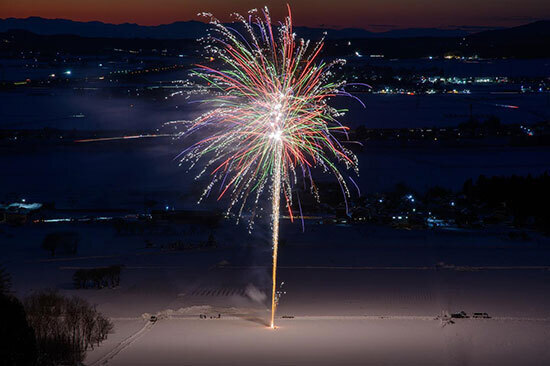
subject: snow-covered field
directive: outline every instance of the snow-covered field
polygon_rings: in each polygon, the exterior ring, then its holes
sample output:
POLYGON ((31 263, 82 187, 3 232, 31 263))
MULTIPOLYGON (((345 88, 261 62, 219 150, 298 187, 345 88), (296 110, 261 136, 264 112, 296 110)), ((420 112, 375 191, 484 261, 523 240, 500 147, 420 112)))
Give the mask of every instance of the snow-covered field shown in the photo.
POLYGON ((397 319, 338 319, 306 318, 280 321, 280 328, 273 331, 254 323, 241 320, 161 320, 144 335, 108 362, 113 365, 364 365, 471 365, 475 364, 510 365, 547 364, 550 355, 548 351, 548 325, 543 323, 504 321, 466 321, 442 328, 439 322, 431 320, 397 319))
POLYGON ((305 234, 296 226, 284 221, 281 231, 287 243, 281 247, 279 279, 284 282, 277 320, 278 330, 266 328, 269 314, 270 252, 266 229, 260 224, 251 236, 233 222, 225 222, 214 231, 219 248, 187 251, 170 251, 160 246, 177 238, 207 238, 209 230, 198 227, 192 233, 182 225, 165 234, 118 235, 110 224, 35 225, 16 228, 0 227, 0 239, 5 265, 13 277, 14 289, 20 297, 40 288, 57 288, 64 293, 87 298, 113 319, 115 330, 100 347, 88 352, 86 364, 139 365, 400 365, 549 364, 550 358, 550 240, 533 233, 530 241, 511 241, 504 233, 452 231, 400 231, 374 226, 343 226, 307 224, 305 234), (123 263, 121 286, 115 289, 74 290, 70 278, 76 269, 123 263), (51 257, 39 247, 45 233, 58 230, 75 230, 81 234, 78 255, 51 257), (489 313, 490 319, 457 319, 453 325, 442 320, 441 315, 460 311, 489 313), (153 242, 153 248, 145 248, 145 237, 153 242), (151 314, 159 317, 156 323, 147 322, 151 314))

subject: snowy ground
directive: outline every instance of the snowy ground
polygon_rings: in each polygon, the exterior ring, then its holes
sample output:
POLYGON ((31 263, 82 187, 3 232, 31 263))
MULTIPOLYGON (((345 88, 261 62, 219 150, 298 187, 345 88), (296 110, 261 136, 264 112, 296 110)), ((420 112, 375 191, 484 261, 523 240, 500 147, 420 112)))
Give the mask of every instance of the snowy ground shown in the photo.
MULTIPOLYGON (((0 227, 0 243, 7 256, 3 260, 13 277, 14 287, 19 297, 39 288, 57 288, 65 294, 86 297, 114 320, 114 332, 100 347, 88 352, 87 365, 234 365, 345 365, 384 364, 391 365, 548 364, 550 357, 550 239, 533 234, 530 241, 516 242, 497 232, 427 231, 399 231, 373 226, 333 226, 308 224, 304 235, 298 225, 283 224, 281 231, 287 243, 281 247, 279 279, 285 283, 276 321, 279 329, 267 329, 270 250, 261 224, 252 236, 238 234, 243 229, 225 221, 215 232, 219 245, 216 249, 197 251, 166 251, 160 244, 191 235, 182 227, 174 228, 174 233, 130 235, 117 234, 109 224, 37 225, 18 228, 0 227), (121 285, 118 289, 72 290, 71 278, 75 268, 123 264, 121 285), (43 235, 53 230, 78 230, 82 238, 77 256, 51 258, 39 247, 43 235), (487 312, 492 319, 458 319, 454 325, 440 321, 441 314, 462 311, 469 313, 487 312), (154 242, 154 248, 145 248, 144 235, 154 242), (152 313, 160 319, 154 324, 146 321, 152 313)), ((194 237, 207 236, 208 230, 197 228, 194 237)))
POLYGON ((198 320, 161 320, 147 333, 109 362, 113 365, 340 365, 410 365, 414 365, 523 364, 543 364, 548 361, 548 325, 543 323, 492 321, 466 321, 444 328, 436 321, 407 319, 338 319, 306 318, 280 321, 280 329, 272 331, 253 323, 240 320, 204 321, 198 320))

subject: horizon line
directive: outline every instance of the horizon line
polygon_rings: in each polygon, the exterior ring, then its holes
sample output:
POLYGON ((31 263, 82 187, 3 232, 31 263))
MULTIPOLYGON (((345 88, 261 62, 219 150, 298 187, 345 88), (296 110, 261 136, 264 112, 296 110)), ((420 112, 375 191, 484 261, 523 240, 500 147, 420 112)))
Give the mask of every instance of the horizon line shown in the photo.
MULTIPOLYGON (((396 30, 428 29, 447 30, 459 30, 475 32, 476 31, 504 29, 517 27, 534 23, 541 21, 550 21, 550 19, 540 19, 538 20, 530 21, 509 27, 502 26, 468 25, 443 25, 428 27, 394 27, 390 25, 387 26, 388 30, 381 31, 371 30, 367 28, 359 27, 339 27, 320 25, 316 26, 304 25, 297 25, 297 27, 315 29, 339 30, 352 29, 361 30, 373 33, 384 33, 396 30)), ((116 23, 97 20, 78 20, 66 18, 53 18, 41 16, 34 16, 32 15, 27 17, 0 17, 0 20, 7 20, 11 19, 20 20, 26 20, 31 18, 49 20, 58 20, 71 21, 77 23, 99 23, 107 25, 113 25, 117 26, 122 25, 133 25, 143 27, 156 27, 170 25, 178 23, 187 23, 192 22, 206 24, 210 24, 207 22, 193 19, 185 20, 177 20, 172 22, 147 25, 134 22, 126 22, 116 23)), ((229 24, 234 22, 224 22, 222 23, 229 24)), ((381 27, 378 25, 370 25, 376 27, 381 27)))

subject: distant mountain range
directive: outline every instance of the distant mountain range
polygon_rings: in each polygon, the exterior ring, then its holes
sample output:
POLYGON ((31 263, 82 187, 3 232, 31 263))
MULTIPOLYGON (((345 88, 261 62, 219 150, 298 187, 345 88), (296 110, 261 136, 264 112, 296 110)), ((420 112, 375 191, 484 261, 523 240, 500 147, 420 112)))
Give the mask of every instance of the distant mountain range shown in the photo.
POLYGON ((487 30, 473 34, 468 37, 471 39, 478 39, 476 40, 498 38, 503 40, 510 39, 515 39, 528 37, 539 38, 546 38, 550 37, 550 20, 542 20, 527 24, 509 28, 494 30, 487 30))
MULTIPOLYGON (((516 27, 466 34, 462 31, 452 31, 436 29, 412 29, 375 33, 360 29, 327 30, 328 38, 324 52, 326 56, 347 57, 356 53, 383 55, 387 58, 413 58, 433 56, 440 57, 448 54, 469 56, 476 55, 483 58, 550 58, 550 21, 539 21, 516 27), (343 47, 339 39, 353 39, 353 47, 343 47)), ((210 25, 196 21, 182 22, 152 27, 133 24, 114 25, 97 22, 76 22, 68 20, 51 20, 38 18, 0 20, 0 55, 13 55, 32 49, 46 55, 60 49, 66 52, 80 55, 109 53, 116 49, 137 49, 154 54, 160 50, 168 49, 183 55, 197 49, 195 39, 205 35, 210 25)), ((301 37, 315 40, 320 38, 324 30, 318 28, 298 27, 295 32, 301 37)), ((231 24, 236 29, 242 31, 238 24, 231 24)))
MULTIPOLYGON (((97 21, 87 22, 81 22, 63 19, 47 19, 39 17, 31 17, 23 19, 15 18, 0 19, 0 32, 5 32, 11 30, 24 30, 41 35, 75 35, 87 37, 122 38, 178 39, 189 39, 204 36, 210 26, 206 23, 195 21, 181 21, 163 25, 153 26, 145 26, 127 23, 121 24, 110 24, 97 21)), ((457 29, 417 28, 394 30, 383 32, 371 32, 364 29, 354 28, 336 29, 328 29, 304 27, 295 27, 296 31, 300 37, 318 39, 326 30, 328 39, 353 39, 376 38, 402 38, 425 37, 458 37, 468 35, 468 31, 457 29)))

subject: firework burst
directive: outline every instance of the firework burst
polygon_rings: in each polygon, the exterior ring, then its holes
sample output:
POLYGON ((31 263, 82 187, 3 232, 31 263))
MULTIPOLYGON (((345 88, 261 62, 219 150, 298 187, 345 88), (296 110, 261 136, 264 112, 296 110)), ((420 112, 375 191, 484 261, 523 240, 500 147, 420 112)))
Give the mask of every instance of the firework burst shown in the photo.
POLYGON ((334 81, 333 67, 344 64, 344 59, 326 63, 318 59, 323 46, 323 40, 313 44, 302 39, 297 40, 293 32, 290 6, 287 18, 277 27, 273 27, 268 9, 250 11, 247 18, 235 13, 238 25, 234 27, 223 25, 210 14, 205 13, 213 27, 212 33, 205 40, 205 50, 210 54, 213 66, 197 65, 194 75, 202 79, 211 97, 206 101, 211 109, 191 122, 182 136, 188 136, 202 131, 204 137, 177 156, 181 163, 188 162, 192 167, 202 160, 202 168, 196 179, 209 173, 210 180, 199 201, 217 189, 218 200, 227 195, 230 202, 228 210, 241 217, 247 204, 250 209, 250 226, 258 213, 258 202, 264 193, 270 192, 272 207, 273 281, 271 327, 274 327, 276 274, 280 205, 281 199, 293 221, 293 198, 297 199, 301 214, 301 206, 296 188, 299 183, 306 185, 318 200, 319 195, 311 170, 317 167, 335 176, 341 187, 346 205, 349 196, 348 181, 340 170, 353 168, 357 174, 357 160, 354 154, 343 146, 341 140, 347 140, 347 128, 339 123, 338 118, 346 111, 333 108, 326 102, 332 97, 340 95, 350 96, 344 89, 346 81, 334 81))

